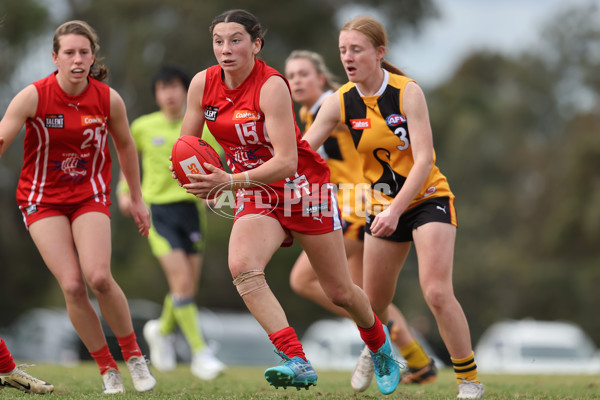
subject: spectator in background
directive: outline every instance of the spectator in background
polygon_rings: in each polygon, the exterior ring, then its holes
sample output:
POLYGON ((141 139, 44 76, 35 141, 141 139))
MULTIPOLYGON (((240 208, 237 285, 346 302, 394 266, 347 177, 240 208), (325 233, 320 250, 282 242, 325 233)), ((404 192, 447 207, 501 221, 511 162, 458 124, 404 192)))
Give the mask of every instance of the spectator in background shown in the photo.
MULTIPOLYGON (((131 125, 131 132, 141 158, 143 173, 142 187, 143 197, 151 212, 151 226, 148 237, 150 246, 165 274, 169 287, 169 293, 165 296, 162 313, 159 320, 148 321, 144 328, 144 336, 150 348, 150 359, 155 368, 162 371, 174 370, 176 363, 176 356, 171 335, 178 325, 183 333, 192 352, 191 373, 199 378, 207 380, 214 379, 226 366, 215 357, 213 349, 205 343, 200 327, 195 297, 201 273, 202 261, 206 230, 205 202, 183 191, 171 177, 169 170, 169 157, 174 144, 180 134, 190 79, 188 73, 178 66, 168 65, 159 69, 151 79, 151 90, 159 110, 135 119, 131 125)), ((131 215, 131 204, 126 178, 121 174, 118 190, 119 207, 124 215, 131 215)), ((210 133, 205 131, 203 137, 209 141, 210 133)))

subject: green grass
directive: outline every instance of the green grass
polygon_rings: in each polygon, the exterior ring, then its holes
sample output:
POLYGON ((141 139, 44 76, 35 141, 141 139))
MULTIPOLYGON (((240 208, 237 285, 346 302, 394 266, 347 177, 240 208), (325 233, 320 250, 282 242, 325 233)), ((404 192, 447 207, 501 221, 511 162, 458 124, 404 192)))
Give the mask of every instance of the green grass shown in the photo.
MULTIPOLYGON (((453 373, 449 368, 441 370, 435 383, 423 386, 400 386, 392 395, 384 396, 379 393, 374 382, 366 392, 355 394, 349 384, 350 373, 346 371, 318 371, 319 377, 317 386, 307 390, 298 391, 294 388, 276 390, 266 382, 263 375, 265 367, 229 367, 222 376, 212 381, 206 382, 194 378, 189 371, 189 366, 179 365, 175 372, 155 372, 158 383, 153 392, 142 394, 135 392, 125 365, 120 363, 119 367, 123 374, 126 394, 114 396, 119 399, 245 399, 377 399, 454 399, 456 395, 456 386, 453 373)), ((485 386, 487 399, 574 399, 600 399, 600 378, 595 376, 526 375, 484 375, 480 377, 485 386)), ((66 367, 48 364, 31 367, 27 370, 32 375, 50 382, 55 386, 55 393, 49 397, 56 399, 84 399, 101 398, 101 380, 95 362, 84 362, 75 367, 66 367)), ((13 389, 0 390, 0 399, 13 399, 32 398, 31 396, 13 389)))

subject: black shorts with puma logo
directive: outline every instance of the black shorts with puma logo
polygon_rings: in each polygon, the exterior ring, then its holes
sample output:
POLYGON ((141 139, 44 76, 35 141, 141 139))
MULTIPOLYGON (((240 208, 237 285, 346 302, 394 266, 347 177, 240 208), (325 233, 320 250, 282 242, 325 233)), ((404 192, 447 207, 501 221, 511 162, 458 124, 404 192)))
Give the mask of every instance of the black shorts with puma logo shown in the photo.
MULTIPOLYGON (((437 222, 448 223, 457 226, 457 222, 456 211, 454 205, 454 198, 444 197, 435 197, 429 199, 406 211, 400 216, 397 228, 393 234, 387 237, 380 237, 383 239, 398 242, 404 242, 413 241, 412 231, 415 229, 430 222, 437 222)), ((368 214, 366 218, 365 232, 371 234, 370 226, 376 216, 368 214)))

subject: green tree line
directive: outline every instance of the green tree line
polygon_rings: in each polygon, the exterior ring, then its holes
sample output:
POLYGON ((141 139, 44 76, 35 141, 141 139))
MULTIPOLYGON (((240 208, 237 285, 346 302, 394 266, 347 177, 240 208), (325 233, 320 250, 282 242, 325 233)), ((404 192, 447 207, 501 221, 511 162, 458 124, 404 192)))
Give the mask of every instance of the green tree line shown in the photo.
MULTIPOLYGON (((538 46, 510 56, 483 50, 470 54, 450 78, 427 92, 438 162, 456 195, 459 223, 454 276, 455 291, 467 315, 475 341, 492 322, 505 318, 566 319, 580 324, 600 345, 600 322, 592 316, 600 300, 599 240, 600 236, 600 80, 597 73, 600 63, 600 12, 594 2, 567 8, 546 23, 538 46)), ((50 57, 52 32, 61 21, 74 18, 87 20, 99 33, 103 61, 110 69, 110 83, 126 99, 130 120, 155 108, 147 80, 160 64, 173 61, 195 72, 215 63, 207 30, 212 18, 224 10, 241 6, 233 1, 208 2, 144 0, 88 2, 64 0, 65 15, 54 14, 35 0, 8 1, 0 4, 0 47, 11 56, 0 58, 0 109, 20 88, 12 88, 10 79, 40 37, 47 38, 47 53, 50 57)), ((0 316, 0 327, 8 325, 18 314, 31 307, 64 304, 59 289, 27 235, 13 197, 22 161, 22 134, 0 161, 0 266, 4 288, 0 293, 1 305, 11 304, 0 316)), ((281 70, 286 56, 297 47, 321 52, 338 77, 344 77, 337 50, 337 21, 343 14, 338 10, 356 5, 338 0, 271 2, 249 0, 242 5, 256 14, 268 30, 262 58, 281 70)), ((129 298, 144 298, 160 302, 168 286, 145 240, 137 235, 134 224, 113 208, 113 272, 129 298)), ((227 309, 245 309, 231 282, 226 259, 230 221, 211 213, 203 275, 198 300, 202 306, 227 309)), ((288 281, 289 271, 300 249, 296 246, 278 251, 267 269, 268 281, 299 331, 318 318, 330 316, 324 310, 290 292, 288 281)), ((433 1, 394 1, 374 0, 361 2, 385 22, 392 42, 407 33, 418 34, 423 22, 438 15, 433 1)), ((435 344, 440 344, 434 321, 420 293, 415 255, 411 255, 399 280, 396 302, 410 321, 435 344)))

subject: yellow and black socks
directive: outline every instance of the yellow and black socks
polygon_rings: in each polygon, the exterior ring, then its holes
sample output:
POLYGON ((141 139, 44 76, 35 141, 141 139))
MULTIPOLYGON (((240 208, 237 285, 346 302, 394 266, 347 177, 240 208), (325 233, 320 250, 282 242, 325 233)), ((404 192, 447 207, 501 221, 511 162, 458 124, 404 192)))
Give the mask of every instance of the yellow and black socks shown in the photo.
POLYGON ((477 372, 477 365, 476 365, 473 352, 467 357, 460 359, 456 359, 451 357, 451 361, 453 365, 458 385, 463 380, 471 381, 479 383, 477 372))
POLYGON ((407 345, 400 348, 401 355, 405 359, 407 363, 407 367, 412 370, 418 370, 428 365, 432 361, 418 342, 414 338, 413 341, 407 345))

